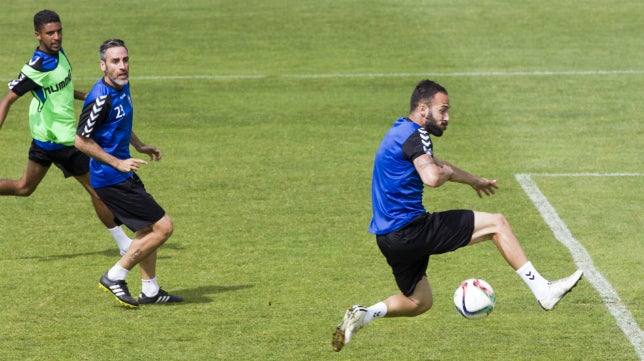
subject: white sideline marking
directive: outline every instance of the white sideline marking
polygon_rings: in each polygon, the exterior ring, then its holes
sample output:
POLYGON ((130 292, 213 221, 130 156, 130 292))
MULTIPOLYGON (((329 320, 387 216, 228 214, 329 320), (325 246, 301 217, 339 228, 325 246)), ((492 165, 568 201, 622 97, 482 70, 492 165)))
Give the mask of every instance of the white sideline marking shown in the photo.
MULTIPOLYGON (((278 78, 318 79, 321 78, 371 78, 394 77, 472 77, 503 76, 586 76, 609 75, 633 75, 644 74, 644 70, 631 69, 629 70, 600 70, 578 71, 573 70, 569 71, 505 71, 459 72, 450 72, 396 73, 360 73, 298 74, 280 74, 268 75, 264 74, 250 75, 237 74, 227 75, 204 74, 190 75, 169 75, 131 76, 131 80, 171 80, 175 79, 182 80, 234 80, 255 79, 278 78)), ((77 80, 94 80, 97 78, 74 78, 77 80)))
MULTIPOLYGON (((624 70, 595 70, 581 71, 577 70, 549 71, 538 70, 532 71, 495 71, 451 72, 389 73, 334 73, 322 74, 318 73, 308 74, 274 74, 270 75, 264 74, 249 75, 239 74, 222 75, 210 74, 176 75, 160 75, 138 76, 131 76, 130 79, 135 80, 148 80, 152 81, 161 80, 235 80, 275 78, 280 79, 288 78, 307 79, 332 78, 372 78, 395 77, 475 77, 506 76, 510 77, 515 76, 587 76, 610 75, 639 75, 644 74, 644 69, 626 69, 624 70)), ((74 80, 91 81, 95 81, 98 77, 79 77, 74 80)), ((14 79, 0 79, 3 81, 10 81, 14 79)))
MULTIPOLYGON (((570 231, 558 215, 556 211, 532 179, 530 174, 516 174, 515 177, 534 204, 559 241, 569 249, 576 264, 583 271, 584 275, 598 292, 603 302, 615 319, 618 325, 634 347, 640 358, 644 361, 644 334, 631 313, 621 300, 611 285, 595 267, 589 252, 572 235, 570 231)), ((593 173, 582 173, 578 174, 563 174, 559 176, 642 176, 642 173, 611 173, 607 174, 593 173)), ((553 174, 538 174, 538 176, 557 176, 553 174)))
POLYGON ((337 74, 290 74, 282 75, 283 77, 306 78, 353 78, 376 77, 421 77, 428 76, 437 77, 471 77, 494 76, 552 76, 573 75, 577 76, 582 75, 607 75, 630 74, 644 74, 644 70, 593 70, 589 71, 514 71, 506 72, 500 71, 478 72, 462 72, 442 73, 438 72, 416 73, 373 73, 337 74))
POLYGON ((639 177, 644 176, 644 173, 533 173, 532 176, 555 177, 639 177))
POLYGON ((166 76, 134 76, 129 78, 139 80, 160 80, 183 79, 245 79, 258 79, 267 78, 267 75, 170 75, 166 76))

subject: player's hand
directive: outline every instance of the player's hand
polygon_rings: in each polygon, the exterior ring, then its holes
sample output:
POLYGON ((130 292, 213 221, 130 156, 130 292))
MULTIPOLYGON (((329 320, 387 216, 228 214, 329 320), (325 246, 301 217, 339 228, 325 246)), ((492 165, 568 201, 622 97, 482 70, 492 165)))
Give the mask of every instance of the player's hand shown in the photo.
POLYGON ((159 161, 162 157, 162 153, 160 149, 154 146, 146 145, 144 145, 137 149, 140 153, 148 154, 150 158, 150 161, 159 161))
POLYGON ((491 180, 484 178, 479 178, 476 183, 472 184, 472 188, 476 191, 480 199, 483 195, 490 196, 495 194, 495 189, 498 189, 498 186, 496 184, 496 180, 491 180))
POLYGON ((130 159, 122 160, 120 161, 117 167, 118 170, 122 172, 135 172, 139 170, 141 164, 145 165, 149 163, 145 160, 133 158, 128 158, 130 159))

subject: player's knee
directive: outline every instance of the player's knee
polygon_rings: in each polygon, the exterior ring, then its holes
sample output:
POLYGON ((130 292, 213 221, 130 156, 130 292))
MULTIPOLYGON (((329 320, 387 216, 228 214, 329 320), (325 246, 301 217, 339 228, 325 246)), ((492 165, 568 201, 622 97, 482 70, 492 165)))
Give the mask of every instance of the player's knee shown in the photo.
POLYGON ((160 234, 163 243, 172 235, 173 231, 173 224, 171 219, 166 215, 160 220, 156 223, 154 227, 154 231, 160 234))
POLYGON ((429 296, 430 297, 414 298, 410 298, 412 302, 413 302, 415 306, 413 312, 412 311, 412 316, 416 316, 424 313, 431 309, 433 305, 433 297, 429 296))
POLYGON ((24 197, 28 197, 33 194, 36 188, 37 187, 32 187, 25 185, 18 185, 18 186, 15 190, 14 196, 24 197))
POLYGON ((506 217, 502 214, 498 213, 499 214, 493 214, 494 219, 494 223, 498 232, 502 233, 510 229, 510 226, 508 221, 506 217))
POLYGON ((433 304, 433 300, 431 298, 430 300, 426 300, 418 304, 417 305, 417 311, 419 315, 428 311, 432 308, 433 304))

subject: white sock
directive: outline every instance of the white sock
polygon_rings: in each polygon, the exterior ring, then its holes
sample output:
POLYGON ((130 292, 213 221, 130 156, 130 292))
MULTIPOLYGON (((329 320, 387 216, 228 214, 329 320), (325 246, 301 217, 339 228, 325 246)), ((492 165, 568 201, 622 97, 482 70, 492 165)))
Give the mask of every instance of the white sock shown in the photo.
POLYGON ((516 272, 523 280, 529 287, 538 301, 546 297, 548 293, 548 287, 549 281, 543 278, 530 262, 529 260, 528 262, 518 269, 516 272))
POLYGON ((107 277, 111 280, 115 281, 120 280, 125 280, 129 272, 130 271, 124 268, 117 262, 108 272, 107 277))
POLYGON ((108 229, 118 246, 121 254, 122 255, 127 251, 132 241, 126 234, 120 226, 116 226, 113 228, 108 229))
POLYGON ((152 297, 156 296, 158 293, 160 288, 158 284, 157 279, 155 276, 153 279, 147 280, 142 279, 142 292, 145 296, 152 297))
POLYGON ((367 314, 365 315, 364 322, 365 325, 375 319, 384 317, 387 313, 387 307, 384 302, 379 302, 367 308, 367 314))

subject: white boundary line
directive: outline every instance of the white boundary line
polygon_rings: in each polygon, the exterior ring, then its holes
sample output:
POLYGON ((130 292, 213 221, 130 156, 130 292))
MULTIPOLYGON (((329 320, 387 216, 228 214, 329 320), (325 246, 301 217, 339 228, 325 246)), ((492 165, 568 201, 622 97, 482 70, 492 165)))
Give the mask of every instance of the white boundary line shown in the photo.
MULTIPOLYGON (((598 292, 603 302, 615 319, 618 325, 631 343, 642 360, 644 360, 644 334, 631 313, 621 300, 611 285, 595 267, 590 255, 580 242, 575 239, 570 231, 529 174, 516 174, 515 177, 534 204, 559 241, 569 249, 575 262, 579 268, 583 270, 584 275, 598 292)), ((560 174, 533 174, 539 176, 642 176, 642 173, 609 173, 605 174, 595 173, 589 173, 569 174, 564 173, 560 174)))
POLYGON ((470 72, 461 72, 441 73, 437 72, 417 73, 373 73, 337 74, 290 74, 282 75, 283 77, 300 78, 355 78, 378 77, 425 77, 429 76, 434 77, 474 77, 497 76, 555 76, 572 75, 576 76, 589 75, 611 75, 634 74, 644 74, 644 70, 593 70, 589 71, 506 71, 470 72))
POLYGON ((644 173, 534 173, 530 176, 554 177, 640 177, 644 176, 644 173))
MULTIPOLYGON (((307 74, 257 74, 253 75, 235 74, 226 75, 206 74, 180 75, 163 75, 133 76, 129 79, 143 81, 148 80, 152 81, 163 80, 230 80, 263 79, 273 78, 282 79, 304 79, 345 78, 372 78, 395 77, 500 77, 504 76, 508 77, 519 76, 591 76, 614 75, 640 75, 644 74, 644 69, 625 69, 623 70, 589 70, 585 71, 577 70, 547 71, 542 70, 528 71, 483 71, 461 72, 445 72, 395 73, 333 73, 323 74, 319 73, 307 74)), ((93 81, 99 78, 99 76, 90 78, 80 77, 73 80, 88 81, 93 81)), ((14 79, 0 79, 0 81, 10 81, 14 79)))
MULTIPOLYGON (((414 73, 355 73, 303 74, 282 74, 268 75, 264 74, 248 75, 238 74, 226 75, 204 74, 198 75, 134 76, 130 78, 134 80, 230 80, 261 79, 274 78, 283 79, 287 78, 302 79, 347 78, 372 78, 395 77, 468 77, 531 76, 587 76, 610 75, 637 75, 644 74, 644 70, 640 69, 628 69, 626 70, 616 70, 562 71, 521 71, 455 72, 448 72, 444 73, 436 72, 414 73)), ((75 78, 75 80, 93 80, 96 78, 75 78)))

